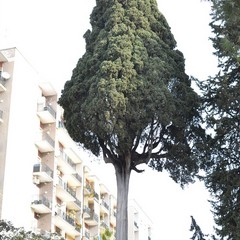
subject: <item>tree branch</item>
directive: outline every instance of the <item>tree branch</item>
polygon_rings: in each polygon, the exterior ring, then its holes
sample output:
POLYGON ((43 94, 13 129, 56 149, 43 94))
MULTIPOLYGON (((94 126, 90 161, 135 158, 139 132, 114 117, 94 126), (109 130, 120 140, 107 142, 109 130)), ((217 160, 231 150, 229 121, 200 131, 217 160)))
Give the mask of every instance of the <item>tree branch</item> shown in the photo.
POLYGON ((104 143, 104 140, 98 137, 98 140, 101 147, 103 151, 103 156, 105 163, 110 163, 114 164, 114 161, 117 161, 117 159, 114 153, 113 153, 108 149, 104 143))
POLYGON ((137 166, 133 166, 130 168, 138 173, 141 173, 145 171, 146 170, 140 170, 135 167, 137 166))
POLYGON ((132 149, 132 150, 134 153, 139 145, 142 133, 142 129, 141 132, 140 130, 138 135, 137 133, 136 140, 132 149))

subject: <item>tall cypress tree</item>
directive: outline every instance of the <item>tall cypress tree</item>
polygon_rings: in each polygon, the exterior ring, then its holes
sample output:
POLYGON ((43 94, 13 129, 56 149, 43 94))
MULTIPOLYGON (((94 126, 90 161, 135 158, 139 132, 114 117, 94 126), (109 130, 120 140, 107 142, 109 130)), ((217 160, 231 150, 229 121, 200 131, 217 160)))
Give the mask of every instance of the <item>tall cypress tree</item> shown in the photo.
POLYGON ((216 55, 219 61, 219 72, 215 76, 210 78, 201 84, 201 88, 204 94, 204 103, 203 107, 206 118, 206 125, 209 129, 211 134, 209 140, 205 142, 206 150, 206 155, 202 154, 203 158, 203 167, 206 171, 206 176, 205 181, 207 187, 212 194, 213 198, 212 203, 215 220, 217 225, 216 232, 221 238, 235 240, 240 239, 240 144, 240 36, 240 2, 237 0, 212 0, 212 21, 210 24, 214 34, 212 40, 216 55))
POLYGON ((186 74, 183 54, 176 47, 176 42, 164 17, 159 11, 156 0, 97 0, 90 18, 92 29, 87 31, 84 36, 86 43, 86 52, 79 60, 73 71, 71 79, 66 82, 59 101, 64 110, 65 125, 71 137, 96 155, 102 154, 105 162, 113 164, 115 169, 117 184, 117 230, 116 234, 117 240, 127 240, 127 208, 130 174, 132 170, 139 172, 138 165, 144 163, 159 171, 167 170, 175 181, 183 184, 193 181, 194 174, 199 170, 193 154, 196 150, 194 142, 195 136, 194 132, 202 130, 198 124, 198 97, 191 87, 191 81, 186 74))

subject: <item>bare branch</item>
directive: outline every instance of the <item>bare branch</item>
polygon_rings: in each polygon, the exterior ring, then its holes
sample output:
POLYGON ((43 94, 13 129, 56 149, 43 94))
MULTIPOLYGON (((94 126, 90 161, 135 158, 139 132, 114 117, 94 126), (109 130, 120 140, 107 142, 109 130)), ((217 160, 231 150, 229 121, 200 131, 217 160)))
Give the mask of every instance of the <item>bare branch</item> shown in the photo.
POLYGON ((117 159, 114 153, 111 152, 104 143, 104 140, 100 138, 98 138, 99 143, 103 151, 103 156, 105 163, 110 163, 114 164, 114 160, 117 161, 117 159))
POLYGON ((139 131, 139 134, 137 134, 136 139, 136 140, 132 149, 133 152, 135 152, 139 145, 142 133, 143 130, 139 131))
POLYGON ((150 126, 150 130, 146 141, 145 140, 145 144, 143 148, 143 152, 141 153, 145 153, 149 151, 145 149, 149 149, 149 145, 152 144, 148 142, 150 141, 151 143, 154 131, 154 120, 153 118, 150 126))
POLYGON ((146 170, 140 170, 135 167, 137 166, 133 166, 130 168, 138 173, 141 173, 145 171, 146 170))

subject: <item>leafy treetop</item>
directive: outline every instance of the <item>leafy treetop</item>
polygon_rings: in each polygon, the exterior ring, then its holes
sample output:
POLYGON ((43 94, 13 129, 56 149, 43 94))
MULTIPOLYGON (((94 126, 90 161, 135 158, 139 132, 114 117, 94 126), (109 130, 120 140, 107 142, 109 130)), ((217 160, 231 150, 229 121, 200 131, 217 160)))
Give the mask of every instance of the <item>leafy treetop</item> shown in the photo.
POLYGON ((156 0, 97 0, 90 18, 92 29, 87 31, 84 36, 86 43, 86 52, 79 60, 73 71, 71 80, 67 81, 62 92, 59 102, 64 109, 64 117, 66 128, 73 139, 92 151, 95 155, 99 155, 102 149, 105 162, 109 162, 119 169, 126 164, 126 157, 131 158, 131 169, 138 171, 136 166, 142 163, 149 163, 151 158, 150 166, 158 170, 167 169, 174 180, 184 183, 191 181, 194 174, 197 170, 197 165, 193 155, 196 150, 194 143, 195 136, 195 130, 200 131, 197 109, 198 105, 198 97, 191 87, 191 82, 185 71, 184 55, 176 47, 176 42, 164 17, 159 11, 156 0))
POLYGON ((212 40, 216 55, 219 61, 219 72, 213 77, 211 77, 199 85, 203 93, 203 112, 205 117, 205 121, 210 133, 208 141, 204 141, 205 149, 200 156, 202 156, 202 167, 206 173, 205 179, 206 186, 213 196, 212 204, 215 221, 217 225, 216 232, 221 238, 234 240, 240 239, 240 160, 240 91, 240 4, 239 0, 212 0, 212 12, 211 10, 212 21, 210 24, 214 34, 212 40))

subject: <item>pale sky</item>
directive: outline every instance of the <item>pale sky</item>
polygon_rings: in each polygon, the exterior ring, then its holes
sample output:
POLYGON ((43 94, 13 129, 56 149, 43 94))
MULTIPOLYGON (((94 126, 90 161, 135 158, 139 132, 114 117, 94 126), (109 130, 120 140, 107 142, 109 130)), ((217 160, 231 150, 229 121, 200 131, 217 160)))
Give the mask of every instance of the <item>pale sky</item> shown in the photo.
MULTIPOLYGON (((70 79, 72 70, 81 56, 85 51, 85 44, 83 35, 90 26, 89 17, 96 0, 20 0, 0 0, 0 48, 11 47, 17 47, 44 79, 53 83, 59 93, 66 80, 70 79)), ((184 191, 168 177, 166 173, 158 173, 146 167, 146 172, 142 174, 132 173, 130 187, 130 197, 135 199, 153 222, 153 229, 152 240, 188 240, 191 235, 189 231, 191 220, 189 215, 193 215, 205 233, 210 232, 213 223, 207 200, 208 194, 201 183, 188 186, 184 191)), ((158 0, 159 9, 167 19, 177 43, 178 49, 183 52, 186 62, 186 73, 202 80, 215 73, 217 61, 212 54, 213 50, 211 43, 208 39, 211 33, 209 26, 210 18, 209 13, 210 7, 208 2, 199 0, 158 0)), ((108 188, 115 189, 115 178, 111 166, 95 163, 101 171, 99 173, 105 181, 113 184, 108 188)))

